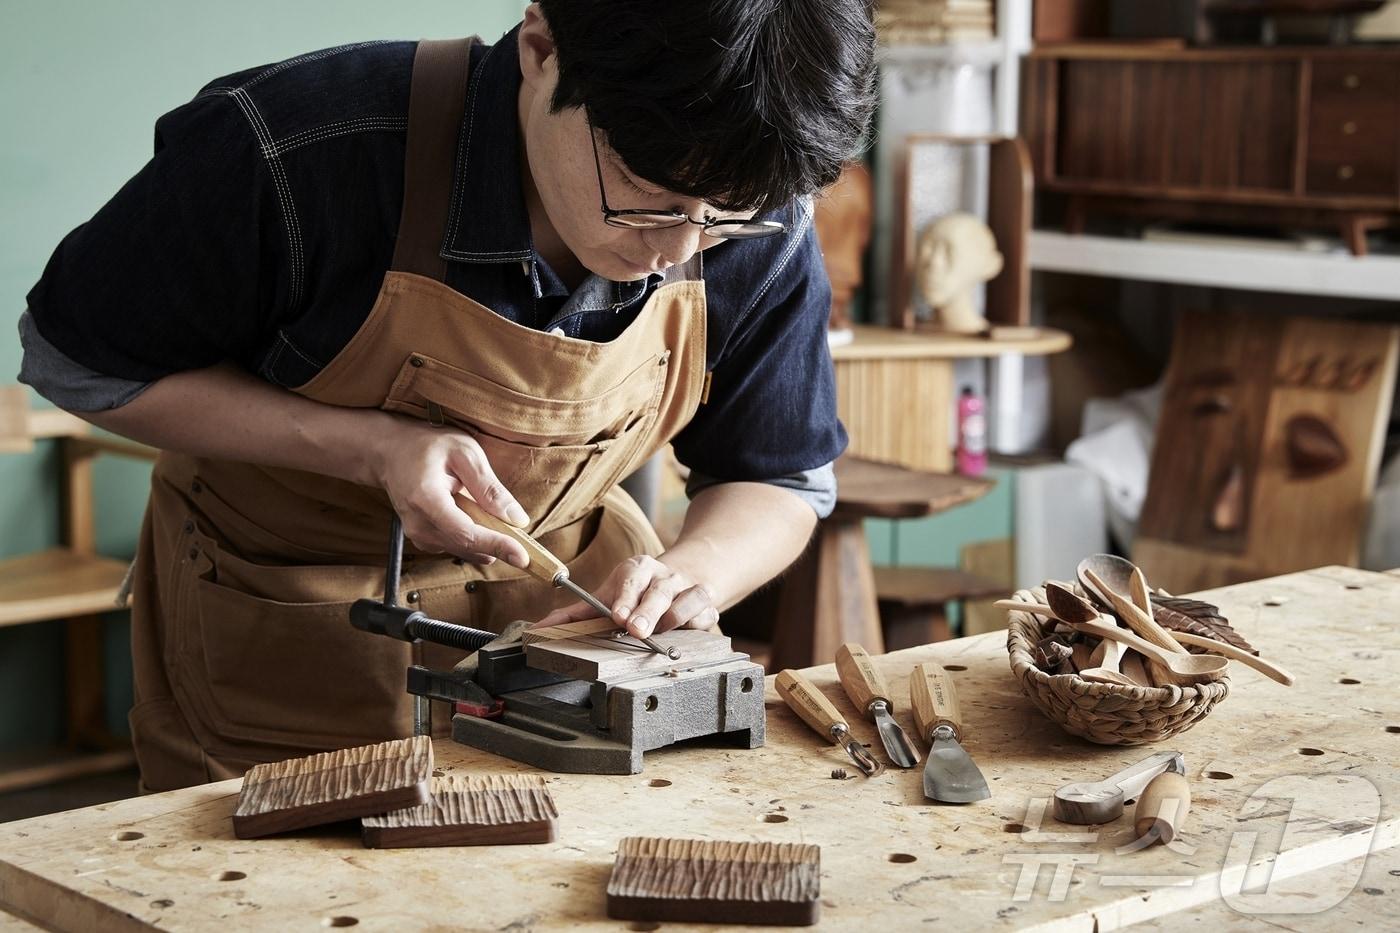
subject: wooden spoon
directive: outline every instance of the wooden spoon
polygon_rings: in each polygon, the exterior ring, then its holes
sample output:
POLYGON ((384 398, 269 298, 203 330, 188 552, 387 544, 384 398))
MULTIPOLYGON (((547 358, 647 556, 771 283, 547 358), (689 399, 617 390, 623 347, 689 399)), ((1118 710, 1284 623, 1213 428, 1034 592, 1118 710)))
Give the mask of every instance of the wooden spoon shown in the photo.
POLYGON ((1224 642, 1187 632, 1176 632, 1175 636, 1181 643, 1202 647, 1208 651, 1245 664, 1257 670, 1272 679, 1286 686, 1292 686, 1295 677, 1286 670, 1264 659, 1224 642))
POLYGON ((1120 663, 1120 669, 1123 674, 1139 686, 1153 686, 1143 656, 1133 651, 1126 651, 1120 663))
POLYGON ((1130 579, 1135 566, 1129 561, 1116 555, 1101 553, 1086 558, 1077 565, 1076 574, 1079 583, 1095 602, 1108 611, 1114 607, 1108 592, 1100 592, 1087 573, 1091 570, 1112 590, 1121 593, 1128 593, 1130 589, 1130 579))
MULTIPOLYGON (((1121 592, 1112 588, 1091 568, 1086 568, 1085 573, 1098 591, 1108 598, 1120 619, 1139 636, 1167 651, 1184 652, 1184 650, 1169 632, 1156 623, 1149 613, 1145 612, 1121 592)), ((1055 608, 1053 600, 1050 605, 1055 608)))
POLYGON ((1055 617, 1066 623, 1094 622, 1100 619, 1101 613, 1095 606, 1063 586, 1051 582, 1044 584, 1047 602, 1055 617))
POLYGON ((1118 641, 1144 655, 1162 668, 1173 682, 1182 685, 1191 685, 1218 680, 1226 674, 1230 660, 1224 657, 1211 655, 1195 655, 1167 651, 1123 629, 1100 622, 1075 622, 1069 624, 1078 631, 1118 641))
POLYGON ((1092 651, 1086 664, 1078 673, 1081 678, 1091 682, 1115 684, 1125 686, 1140 686, 1118 670, 1118 666, 1123 649, 1120 643, 1107 639, 1101 639, 1098 646, 1092 651))

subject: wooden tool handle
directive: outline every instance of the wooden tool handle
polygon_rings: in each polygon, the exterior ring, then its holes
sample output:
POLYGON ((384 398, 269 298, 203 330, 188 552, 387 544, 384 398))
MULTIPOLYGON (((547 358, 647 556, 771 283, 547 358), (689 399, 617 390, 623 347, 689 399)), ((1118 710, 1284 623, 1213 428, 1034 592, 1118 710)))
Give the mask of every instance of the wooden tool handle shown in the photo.
POLYGON ((1139 796, 1134 816, 1134 830, 1137 838, 1142 838, 1155 830, 1156 837, 1164 843, 1170 843, 1176 836, 1184 823, 1191 800, 1190 787, 1186 777, 1173 771, 1167 771, 1154 778, 1139 796))
POLYGON ((835 664, 840 682, 851 701, 862 714, 870 715, 870 705, 875 700, 882 700, 892 712, 894 708, 886 681, 873 664, 871 657, 859 644, 845 643, 838 647, 835 657, 835 664))
POLYGON ((505 521, 488 512, 476 501, 458 493, 455 498, 458 505, 473 521, 490 529, 507 535, 518 541, 524 548, 529 558, 526 571, 534 577, 552 584, 561 571, 567 576, 566 565, 524 530, 505 521))
POLYGON ((850 731, 847 723, 826 696, 800 673, 791 669, 785 669, 775 677, 775 687, 790 708, 805 722, 830 742, 835 744, 840 740, 832 728, 839 725, 843 731, 850 731))
POLYGON ((915 723, 922 738, 927 740, 934 729, 945 722, 952 727, 958 740, 962 739, 961 715, 957 695, 950 674, 935 662, 925 662, 915 666, 910 682, 911 703, 915 723))
POLYGON ((1142 610, 1122 594, 1111 588, 1092 570, 1086 568, 1085 573, 1088 578, 1100 592, 1109 597, 1114 609, 1125 624, 1133 631, 1145 640, 1165 650, 1180 653, 1186 653, 1181 645, 1147 613, 1142 610))

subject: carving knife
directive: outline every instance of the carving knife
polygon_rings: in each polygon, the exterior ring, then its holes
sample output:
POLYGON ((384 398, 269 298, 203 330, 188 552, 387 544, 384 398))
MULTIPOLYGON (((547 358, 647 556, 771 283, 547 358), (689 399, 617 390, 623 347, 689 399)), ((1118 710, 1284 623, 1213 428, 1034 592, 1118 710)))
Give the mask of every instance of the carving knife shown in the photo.
POLYGON ((916 665, 911 677, 910 688, 914 719, 920 733, 931 745, 924 773, 924 794, 930 799, 950 803, 967 803, 989 798, 991 794, 982 774, 960 743, 963 736, 959 704, 951 678, 939 664, 930 661, 916 665))
POLYGON ((868 777, 877 776, 884 768, 850 733, 848 725, 825 695, 800 673, 786 668, 775 677, 775 685, 778 692, 787 704, 800 718, 831 743, 842 745, 863 774, 868 777))
POLYGON ((890 692, 884 678, 875 667, 868 653, 859 644, 845 643, 836 650, 835 663, 840 682, 847 695, 859 710, 875 721, 882 742, 892 762, 900 768, 914 768, 918 762, 918 754, 908 736, 892 715, 894 708, 890 698, 890 692))
MULTIPOLYGON (((523 529, 510 524, 486 511, 479 503, 460 494, 455 497, 456 503, 473 521, 514 538, 523 546, 530 560, 524 570, 531 575, 555 587, 561 587, 571 592, 607 619, 613 618, 611 609, 585 589, 572 581, 566 564, 523 529)), ((665 649, 650 637, 640 637, 641 641, 652 651, 673 660, 680 659, 680 651, 674 646, 665 649)))

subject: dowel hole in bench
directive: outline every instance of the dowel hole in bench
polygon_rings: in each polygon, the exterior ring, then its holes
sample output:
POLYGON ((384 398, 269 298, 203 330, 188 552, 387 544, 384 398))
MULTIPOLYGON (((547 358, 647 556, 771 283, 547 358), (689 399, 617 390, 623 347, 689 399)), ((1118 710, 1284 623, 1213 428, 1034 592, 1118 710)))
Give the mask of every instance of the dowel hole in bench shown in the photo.
POLYGON ((668 787, 672 785, 671 781, 664 779, 656 778, 648 781, 648 786, 653 787, 668 787))
POLYGON ((1212 771, 1214 770, 1204 772, 1204 776, 1209 779, 1218 780, 1228 780, 1234 778, 1232 773, 1221 771, 1212 771))
POLYGON ((1356 685, 1361 683, 1361 681, 1354 678, 1345 677, 1338 680, 1339 683, 1345 685, 1356 685))
POLYGON ((785 815, 777 813, 768 813, 761 816, 761 821, 768 823, 780 823, 787 822, 789 818, 785 815))
POLYGON ((1324 754, 1324 751, 1316 748, 1305 747, 1298 750, 1300 754, 1308 756, 1320 756, 1324 754))
POLYGON ((626 928, 630 931, 638 931, 638 933, 647 933, 660 929, 661 924, 654 922, 633 922, 626 928))
POLYGON ((1003 829, 1005 832, 1018 834, 1023 833, 1027 828, 1022 824, 1014 822, 1011 822, 1004 824, 1003 829))
POLYGON ((1344 589, 1351 590, 1360 590, 1364 588, 1360 585, 1356 584, 1346 584, 1344 589))
POLYGON ((241 880, 247 877, 246 873, 234 870, 226 870, 213 875, 215 881, 225 882, 241 880))
POLYGON ((888 856, 888 861, 892 863, 911 863, 917 861, 917 857, 911 854, 905 853, 893 853, 888 856))
POLYGON ((950 671, 965 671, 969 668, 963 665, 953 664, 946 664, 948 665, 943 665, 945 670, 950 671))
POLYGON ((359 924, 358 918, 351 916, 346 916, 342 915, 323 918, 322 925, 328 927, 347 927, 359 924))
POLYGON ((133 831, 122 831, 114 834, 111 838, 115 841, 132 841, 144 838, 144 833, 133 831))
POLYGON ((1385 727, 1385 732, 1393 734, 1400 734, 1400 726, 1395 726, 1394 725, 1385 727))

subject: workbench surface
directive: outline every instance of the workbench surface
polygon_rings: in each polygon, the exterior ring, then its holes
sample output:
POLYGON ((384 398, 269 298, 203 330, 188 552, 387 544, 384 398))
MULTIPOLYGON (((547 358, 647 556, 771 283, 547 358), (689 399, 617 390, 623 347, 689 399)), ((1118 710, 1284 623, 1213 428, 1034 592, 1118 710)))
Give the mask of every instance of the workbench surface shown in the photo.
MULTIPOLYGON (((908 729, 907 676, 914 663, 932 657, 951 669, 962 700, 969 750, 989 780, 993 799, 966 806, 940 806, 923 799, 919 769, 836 781, 830 772, 851 763, 791 715, 768 685, 768 745, 756 750, 693 747, 648 753, 643 774, 632 776, 549 775, 561 814, 558 842, 537 846, 373 851, 362 848, 355 829, 335 828, 261 840, 235 840, 229 823, 240 782, 231 781, 0 825, 0 907, 57 929, 311 929, 347 925, 372 930, 656 929, 606 920, 604 892, 617 843, 626 834, 815 843, 822 847, 822 923, 826 928, 903 930, 938 922, 966 930, 1041 927, 1102 931, 1151 917, 1209 927, 1321 925, 1396 916, 1400 861, 1384 850, 1400 842, 1396 762, 1400 757, 1400 625, 1396 624, 1400 577, 1328 567, 1207 593, 1248 639, 1299 678, 1291 690, 1232 664, 1232 693, 1201 724, 1165 745, 1185 752, 1193 804, 1179 843, 1137 852, 1114 851, 1132 838, 1127 816, 1097 832, 1041 818, 1056 786, 1070 781, 1099 779, 1157 749, 1094 746, 1059 731, 1018 692, 1000 632, 899 652, 875 660, 892 681, 899 717, 908 729)), ((442 771, 522 771, 525 767, 441 740, 436 761, 442 771)), ((865 741, 876 742, 873 725, 857 719, 829 664, 809 671, 865 741)))

